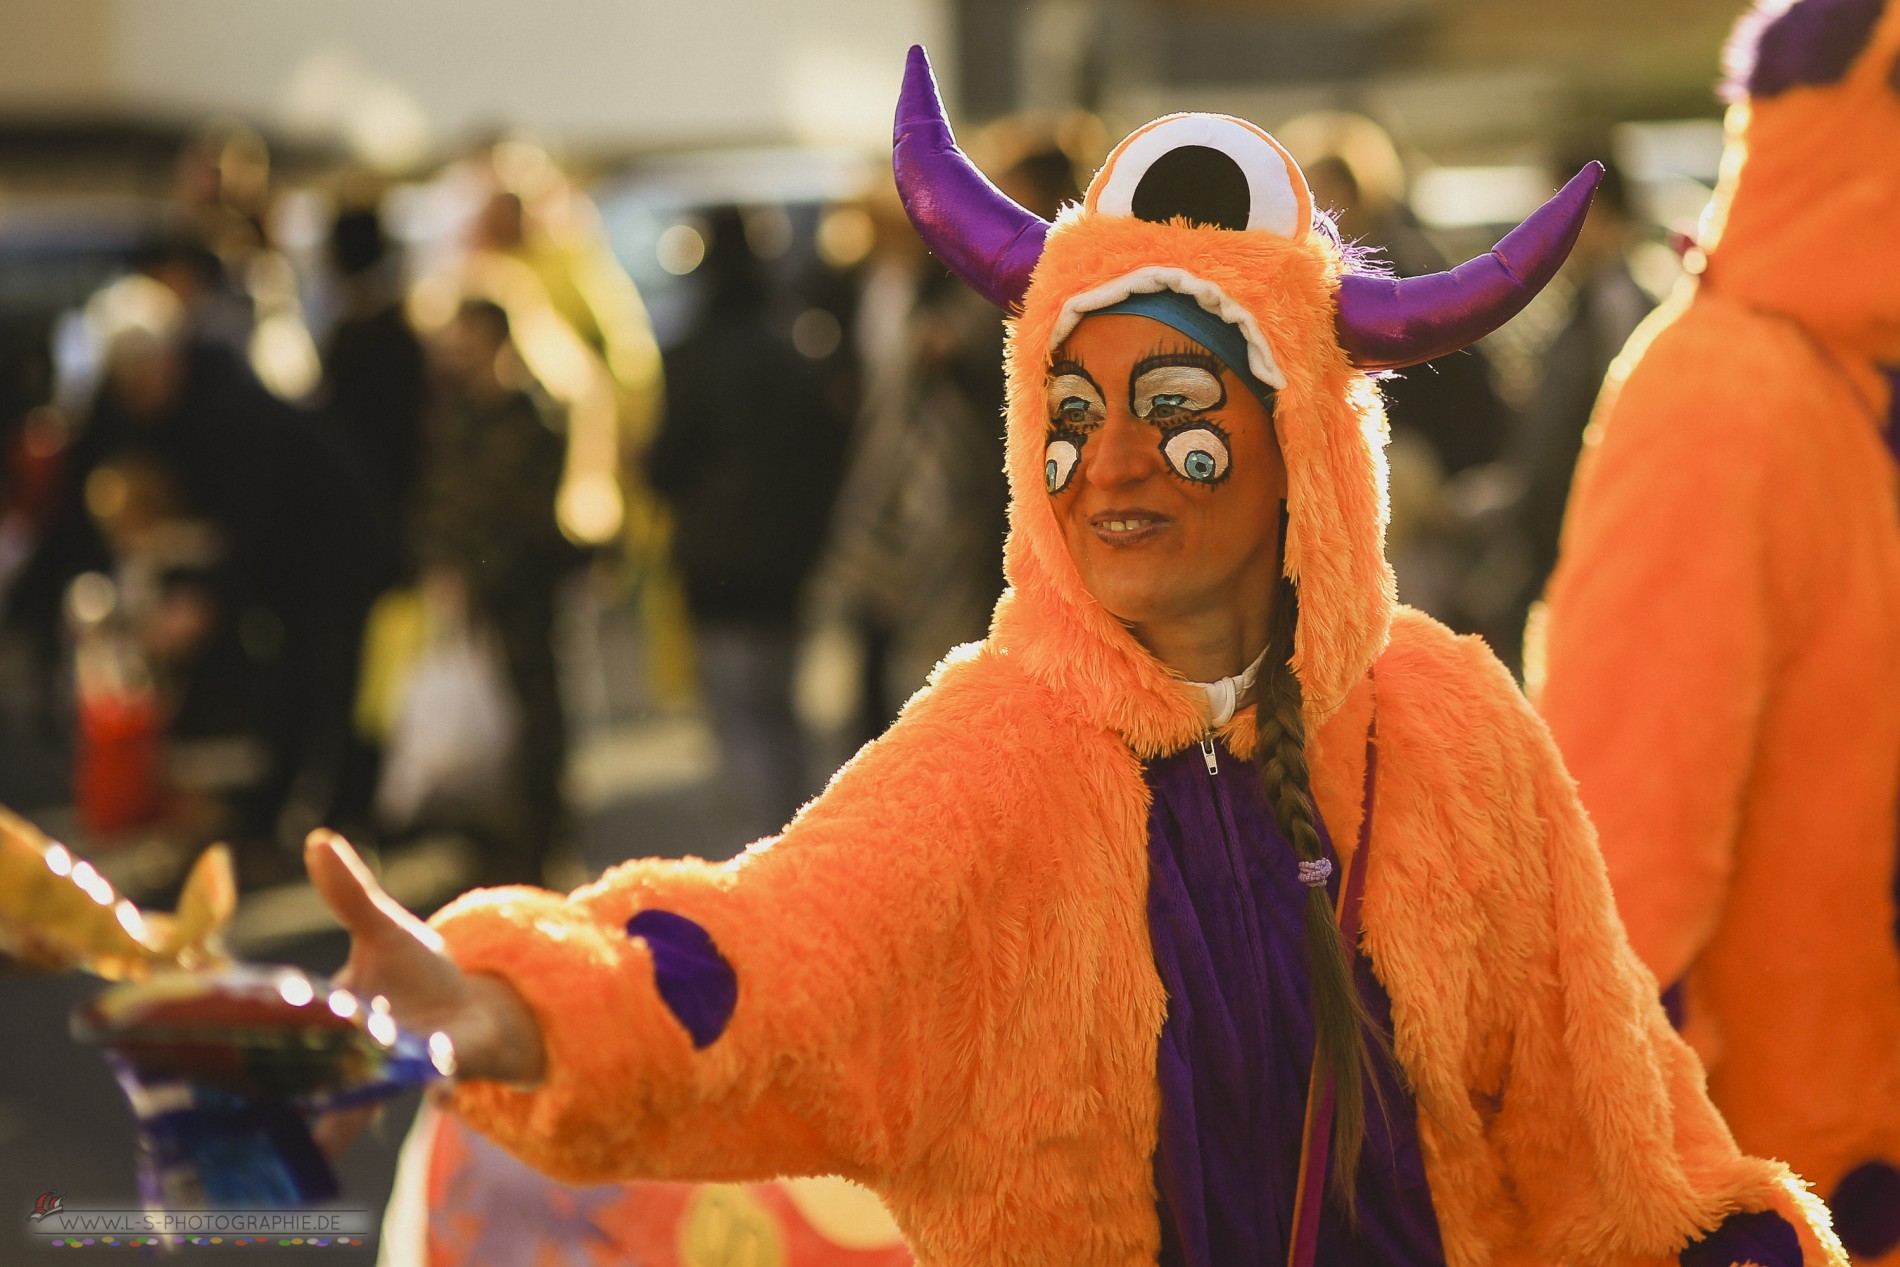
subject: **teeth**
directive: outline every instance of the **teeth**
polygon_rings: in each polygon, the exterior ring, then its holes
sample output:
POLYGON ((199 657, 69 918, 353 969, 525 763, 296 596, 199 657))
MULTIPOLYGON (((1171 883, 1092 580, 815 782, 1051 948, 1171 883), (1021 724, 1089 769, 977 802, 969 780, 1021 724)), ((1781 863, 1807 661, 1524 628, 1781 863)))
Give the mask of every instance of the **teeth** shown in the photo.
POLYGON ((1112 532, 1125 532, 1132 531, 1149 526, 1153 521, 1142 519, 1106 521, 1102 526, 1112 532))

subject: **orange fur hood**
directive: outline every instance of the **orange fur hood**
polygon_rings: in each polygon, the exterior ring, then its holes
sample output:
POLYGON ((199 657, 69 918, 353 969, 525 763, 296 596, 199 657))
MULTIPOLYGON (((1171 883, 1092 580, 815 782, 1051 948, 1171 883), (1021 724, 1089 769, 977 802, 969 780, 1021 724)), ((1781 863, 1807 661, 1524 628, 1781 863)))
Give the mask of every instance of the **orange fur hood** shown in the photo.
POLYGON ((1740 26, 1728 54, 1736 101, 1727 118, 1729 141, 1717 196, 1704 218, 1705 284, 1751 306, 1792 317, 1805 328, 1877 361, 1900 362, 1900 291, 1890 280, 1900 269, 1900 84, 1900 4, 1832 4, 1832 15, 1814 0, 1768 5, 1740 26), (1826 29, 1815 19, 1834 17, 1826 29))
POLYGON ((1285 380, 1275 399, 1275 423, 1289 481, 1286 572, 1301 585, 1301 615, 1293 664, 1303 683, 1309 732, 1317 729, 1362 678, 1386 642, 1396 600, 1393 577, 1383 551, 1386 514, 1385 419, 1375 384, 1351 366, 1333 335, 1334 295, 1341 265, 1337 250, 1318 233, 1298 239, 1092 214, 1082 207, 1070 209, 1053 225, 1009 341, 1007 462, 1013 502, 1005 568, 1013 589, 997 608, 994 642, 1145 756, 1180 748, 1206 729, 1197 694, 1158 662, 1084 590, 1042 487, 1045 436, 1044 375, 1069 301, 1142 271, 1168 266, 1210 285, 1252 317, 1285 380))

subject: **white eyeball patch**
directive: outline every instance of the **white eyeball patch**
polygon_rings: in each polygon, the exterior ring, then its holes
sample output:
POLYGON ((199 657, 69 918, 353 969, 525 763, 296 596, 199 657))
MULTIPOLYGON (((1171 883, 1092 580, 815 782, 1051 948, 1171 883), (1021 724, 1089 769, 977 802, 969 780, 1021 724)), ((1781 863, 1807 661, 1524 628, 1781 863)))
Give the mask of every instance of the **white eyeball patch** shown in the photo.
POLYGON ((1217 484, 1225 477, 1230 465, 1230 455, 1225 436, 1217 428, 1203 424, 1166 433, 1161 444, 1161 450, 1171 469, 1184 478, 1197 483, 1217 484))

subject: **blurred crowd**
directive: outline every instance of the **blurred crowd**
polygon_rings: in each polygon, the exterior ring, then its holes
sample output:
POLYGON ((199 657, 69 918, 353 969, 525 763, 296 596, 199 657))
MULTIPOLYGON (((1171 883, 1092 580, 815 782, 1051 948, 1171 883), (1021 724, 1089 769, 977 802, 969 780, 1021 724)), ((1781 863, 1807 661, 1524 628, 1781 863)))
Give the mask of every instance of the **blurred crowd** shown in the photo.
MULTIPOLYGON (((675 207, 652 249, 673 289, 659 331, 589 196, 538 146, 503 139, 399 188, 353 171, 282 187, 256 134, 224 127, 185 148, 169 210, 92 295, 67 310, 0 313, 0 665, 7 673, 4 726, 66 759, 77 827, 93 847, 162 839, 180 856, 213 837, 237 843, 247 885, 293 878, 295 841, 319 823, 382 842, 446 827, 474 843, 479 882, 543 881, 573 857, 575 827, 564 789, 587 689, 564 658, 563 622, 606 606, 634 614, 644 707, 704 716, 751 835, 771 833, 857 745, 879 733, 948 649, 982 636, 1003 581, 1002 320, 923 251, 885 178, 822 202, 675 207), (321 214, 316 250, 287 241, 289 192, 299 215, 321 214)), ((1390 378, 1395 559, 1402 598, 1486 639, 1514 666, 1525 615, 1552 563, 1569 477, 1604 369, 1656 297, 1634 281, 1629 252, 1654 240, 1613 171, 1565 274, 1509 338, 1390 378)), ((1324 114, 1279 129, 1343 231, 1404 276, 1444 268, 1447 253, 1411 212, 1397 150, 1368 119, 1324 114)), ((971 146, 1004 191, 1044 218, 1076 198, 1103 145, 1093 120, 1067 117, 998 123, 971 146)), ((1606 147, 1554 154, 1553 184, 1606 147)))

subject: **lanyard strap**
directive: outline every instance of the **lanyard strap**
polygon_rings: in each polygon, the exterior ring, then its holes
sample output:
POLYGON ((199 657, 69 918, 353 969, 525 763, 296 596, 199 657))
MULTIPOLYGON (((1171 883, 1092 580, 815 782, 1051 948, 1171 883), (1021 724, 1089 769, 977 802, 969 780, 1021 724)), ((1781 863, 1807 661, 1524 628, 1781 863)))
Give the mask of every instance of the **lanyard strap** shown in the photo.
MULTIPOLYGON (((1314 1267, 1337 1087, 1330 1073, 1322 1071, 1316 1058, 1309 1080, 1302 1151, 1297 1180, 1292 1233, 1289 1244, 1288 1267, 1314 1267)), ((1356 976, 1360 908, 1366 865, 1371 843, 1376 780, 1376 714, 1368 728, 1362 809, 1357 845, 1342 879, 1336 913, 1338 927, 1356 976)))

